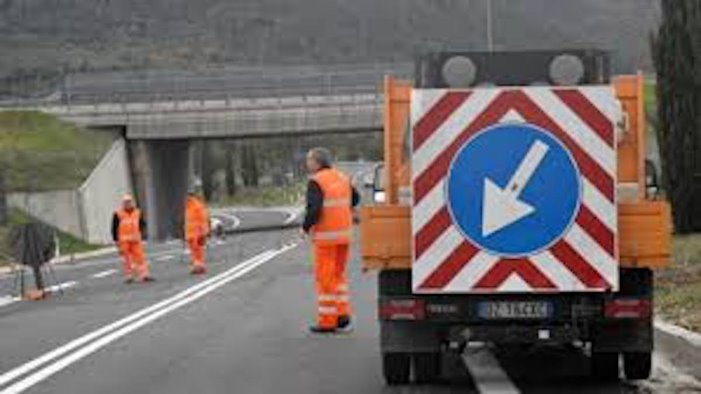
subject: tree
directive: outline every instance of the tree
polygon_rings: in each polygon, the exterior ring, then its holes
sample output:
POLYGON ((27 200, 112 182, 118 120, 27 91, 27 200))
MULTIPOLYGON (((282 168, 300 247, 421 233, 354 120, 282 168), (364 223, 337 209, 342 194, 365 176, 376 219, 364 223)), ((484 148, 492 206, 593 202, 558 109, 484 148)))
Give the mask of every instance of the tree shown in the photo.
POLYGON ((701 3, 697 0, 662 0, 662 19, 657 35, 653 37, 652 43, 654 59, 657 75, 658 125, 657 129, 663 166, 664 181, 673 209, 674 223, 677 232, 682 233, 701 230, 701 3))

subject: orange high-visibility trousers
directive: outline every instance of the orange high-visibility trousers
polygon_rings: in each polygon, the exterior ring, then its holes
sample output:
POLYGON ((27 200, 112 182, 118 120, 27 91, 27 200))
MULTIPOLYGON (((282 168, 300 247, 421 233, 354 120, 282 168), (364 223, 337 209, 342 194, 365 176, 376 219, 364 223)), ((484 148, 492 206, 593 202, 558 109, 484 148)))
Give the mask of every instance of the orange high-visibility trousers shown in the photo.
POLYGON ((318 305, 317 316, 317 326, 324 328, 337 328, 338 315, 350 315, 350 304, 348 294, 348 285, 346 279, 345 269, 349 253, 349 248, 348 244, 315 244, 314 248, 315 260, 315 274, 318 305))
POLYGON ((142 241, 121 241, 119 246, 123 261, 123 273, 126 279, 133 278, 135 273, 139 279, 142 280, 149 276, 149 267, 147 263, 143 246, 142 241))
POLYGON ((189 238, 187 241, 190 250, 192 261, 192 265, 195 267, 200 267, 205 268, 205 246, 206 242, 204 238, 189 238))

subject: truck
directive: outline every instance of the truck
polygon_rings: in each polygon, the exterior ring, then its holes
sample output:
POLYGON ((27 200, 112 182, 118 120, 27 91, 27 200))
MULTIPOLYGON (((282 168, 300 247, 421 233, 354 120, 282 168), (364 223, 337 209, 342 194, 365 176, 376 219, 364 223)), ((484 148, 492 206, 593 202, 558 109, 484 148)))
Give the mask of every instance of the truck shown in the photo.
POLYGON ((413 81, 384 77, 384 160, 372 184, 379 201, 361 208, 360 233, 363 270, 378 272, 377 310, 383 373, 387 385, 434 382, 442 376, 444 354, 463 351, 468 344, 477 342, 503 346, 564 346, 581 348, 590 358, 592 376, 604 380, 620 379, 621 365, 626 380, 646 379, 650 376, 653 347, 653 271, 670 265, 671 232, 670 207, 657 193, 655 168, 646 158, 646 121, 643 96, 645 80, 643 74, 612 76, 607 52, 593 50, 482 52, 439 52, 418 57, 413 81))

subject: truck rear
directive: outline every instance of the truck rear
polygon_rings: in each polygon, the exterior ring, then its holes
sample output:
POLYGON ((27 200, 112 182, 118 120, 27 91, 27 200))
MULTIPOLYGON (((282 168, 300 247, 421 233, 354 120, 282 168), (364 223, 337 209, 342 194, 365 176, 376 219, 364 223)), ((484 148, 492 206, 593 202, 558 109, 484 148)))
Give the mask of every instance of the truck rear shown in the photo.
POLYGON ((362 258, 365 270, 378 270, 378 305, 383 371, 387 384, 405 384, 413 380, 424 384, 440 377, 442 352, 461 351, 468 342, 484 342, 502 345, 579 345, 591 353, 592 373, 601 379, 617 379, 620 359, 627 379, 645 379, 650 375, 653 346, 653 270, 670 264, 670 207, 648 192, 645 155, 646 126, 643 105, 643 76, 609 76, 607 54, 594 51, 494 53, 437 53, 418 59, 414 84, 387 77, 385 81, 383 186, 383 202, 363 208, 361 215, 362 258))

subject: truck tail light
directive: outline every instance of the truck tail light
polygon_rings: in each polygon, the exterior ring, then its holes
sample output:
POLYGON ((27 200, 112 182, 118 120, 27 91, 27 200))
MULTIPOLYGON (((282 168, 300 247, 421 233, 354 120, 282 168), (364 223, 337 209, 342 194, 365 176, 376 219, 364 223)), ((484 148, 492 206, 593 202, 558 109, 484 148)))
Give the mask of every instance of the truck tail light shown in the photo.
POLYGON ((382 302, 379 308, 379 317, 383 320, 424 320, 426 315, 425 306, 425 302, 421 300, 411 299, 389 299, 382 302))
POLYGON ((645 299, 623 298, 610 300, 605 302, 604 309, 604 316, 608 318, 625 319, 648 319, 652 314, 652 305, 650 300, 645 299))

